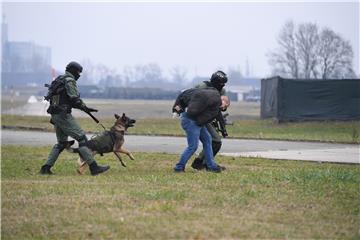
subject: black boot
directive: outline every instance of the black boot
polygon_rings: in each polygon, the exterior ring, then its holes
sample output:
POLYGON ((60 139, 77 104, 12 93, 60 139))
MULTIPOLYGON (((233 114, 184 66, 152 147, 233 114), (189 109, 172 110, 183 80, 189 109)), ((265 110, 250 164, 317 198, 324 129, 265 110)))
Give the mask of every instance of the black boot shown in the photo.
POLYGON ((110 170, 110 166, 101 166, 97 165, 96 161, 95 161, 89 165, 90 171, 92 173, 90 174, 94 176, 104 172, 108 170, 109 168, 110 170))
POLYGON ((40 174, 45 175, 51 175, 54 173, 49 169, 53 166, 47 165, 46 164, 42 166, 40 170, 40 174))
POLYGON ((216 168, 211 169, 207 167, 206 170, 206 171, 210 172, 219 173, 222 171, 220 167, 218 166, 214 167, 216 168))
POLYGON ((200 158, 195 158, 192 164, 191 165, 192 168, 198 170, 202 170, 204 169, 206 165, 205 166, 200 158))
MULTIPOLYGON (((217 165, 218 168, 222 171, 226 170, 226 167, 225 166, 217 165)), ((206 166, 205 165, 206 170, 208 170, 210 169, 206 166)))

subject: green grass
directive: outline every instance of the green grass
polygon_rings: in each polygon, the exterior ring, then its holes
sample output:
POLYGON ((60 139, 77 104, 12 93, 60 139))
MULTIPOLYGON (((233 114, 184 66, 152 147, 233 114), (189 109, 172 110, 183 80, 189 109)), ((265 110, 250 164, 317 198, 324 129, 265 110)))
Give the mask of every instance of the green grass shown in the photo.
POLYGON ((132 161, 124 157, 128 167, 124 169, 111 154, 96 158, 100 164, 111 164, 111 169, 105 174, 94 177, 88 175, 80 176, 76 175, 76 155, 63 153, 54 168, 55 176, 39 176, 37 172, 47 156, 50 147, 34 147, 2 146, 1 178, 2 210, 2 219, 1 232, 3 239, 171 239, 267 238, 338 239, 360 239, 360 197, 359 193, 360 177, 360 167, 356 165, 325 164, 291 161, 261 160, 262 159, 221 157, 217 160, 228 168, 225 172, 218 174, 203 172, 196 172, 188 166, 185 173, 176 174, 172 172, 172 168, 178 159, 178 155, 154 153, 134 153, 136 160, 132 161))
MULTIPOLYGON (((238 120, 232 125, 226 127, 231 138, 271 139, 284 140, 295 140, 331 142, 352 143, 360 143, 360 121, 351 121, 345 122, 335 121, 313 122, 286 123, 278 124, 270 120, 238 120)), ((138 119, 135 127, 129 129, 129 134, 164 135, 184 136, 184 133, 179 124, 179 119, 172 119, 138 119)), ((49 122, 49 117, 18 116, 12 115, 1 115, 2 126, 10 126, 28 128, 36 128, 43 129, 47 131, 53 131, 53 127, 49 122)), ((103 131, 101 127, 95 123, 89 118, 78 118, 79 123, 85 131, 92 132, 96 132, 103 131)), ((111 127, 114 121, 114 118, 105 118, 100 120, 107 128, 111 127)))

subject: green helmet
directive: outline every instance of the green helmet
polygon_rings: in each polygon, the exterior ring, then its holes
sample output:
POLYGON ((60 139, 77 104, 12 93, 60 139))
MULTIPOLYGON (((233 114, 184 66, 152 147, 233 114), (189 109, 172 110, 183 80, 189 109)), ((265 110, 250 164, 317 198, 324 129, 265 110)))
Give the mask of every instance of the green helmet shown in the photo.
POLYGON ((66 71, 70 72, 75 78, 77 80, 80 76, 81 71, 82 73, 83 68, 80 64, 74 61, 71 61, 66 67, 66 71))

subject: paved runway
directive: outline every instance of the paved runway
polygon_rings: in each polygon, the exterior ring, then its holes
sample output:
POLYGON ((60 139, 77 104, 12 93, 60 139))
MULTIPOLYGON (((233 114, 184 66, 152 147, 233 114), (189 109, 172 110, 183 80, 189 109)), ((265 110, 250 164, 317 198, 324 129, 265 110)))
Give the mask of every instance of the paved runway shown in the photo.
MULTIPOLYGON (((257 157, 273 159, 299 160, 323 162, 350 163, 355 163, 360 164, 360 145, 306 142, 260 140, 231 139, 224 139, 222 148, 220 154, 228 156, 257 157)), ((144 136, 126 135, 125 147, 131 151, 136 152, 160 152, 180 154, 186 146, 186 139, 182 137, 144 136)), ((53 145, 56 141, 55 133, 28 131, 23 131, 1 130, 1 145, 29 145, 33 146, 42 145, 53 145)), ((93 135, 88 135, 89 138, 93 135)))

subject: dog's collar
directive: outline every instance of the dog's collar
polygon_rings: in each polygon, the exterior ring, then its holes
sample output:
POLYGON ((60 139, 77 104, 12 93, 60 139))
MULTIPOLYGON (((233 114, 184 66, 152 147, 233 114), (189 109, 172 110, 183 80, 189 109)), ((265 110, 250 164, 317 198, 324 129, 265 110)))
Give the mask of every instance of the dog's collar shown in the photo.
POLYGON ((110 129, 116 132, 125 132, 126 130, 124 126, 121 126, 121 128, 119 127, 114 126, 110 129))

